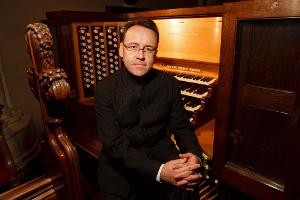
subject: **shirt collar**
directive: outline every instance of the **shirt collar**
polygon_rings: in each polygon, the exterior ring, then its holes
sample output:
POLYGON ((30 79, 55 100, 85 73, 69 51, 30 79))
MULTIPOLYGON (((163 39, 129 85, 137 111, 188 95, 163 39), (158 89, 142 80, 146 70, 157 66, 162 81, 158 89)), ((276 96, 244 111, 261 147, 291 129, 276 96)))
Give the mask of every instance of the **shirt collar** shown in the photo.
POLYGON ((124 66, 120 69, 124 71, 123 74, 125 74, 125 79, 129 81, 131 83, 135 85, 139 85, 143 86, 145 85, 153 79, 157 73, 157 70, 156 70, 152 68, 148 73, 143 76, 136 76, 132 74, 131 74, 124 66))

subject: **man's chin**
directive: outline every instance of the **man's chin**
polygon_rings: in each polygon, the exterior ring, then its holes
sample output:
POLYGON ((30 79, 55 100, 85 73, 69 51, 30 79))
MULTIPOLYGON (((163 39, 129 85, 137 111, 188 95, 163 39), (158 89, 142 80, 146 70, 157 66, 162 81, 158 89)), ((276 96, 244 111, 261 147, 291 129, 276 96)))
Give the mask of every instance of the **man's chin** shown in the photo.
POLYGON ((144 72, 137 72, 131 73, 135 76, 141 77, 144 76, 146 74, 147 74, 148 71, 144 72))
POLYGON ((150 71, 148 70, 136 70, 132 72, 131 73, 136 76, 141 77, 145 75, 150 71))

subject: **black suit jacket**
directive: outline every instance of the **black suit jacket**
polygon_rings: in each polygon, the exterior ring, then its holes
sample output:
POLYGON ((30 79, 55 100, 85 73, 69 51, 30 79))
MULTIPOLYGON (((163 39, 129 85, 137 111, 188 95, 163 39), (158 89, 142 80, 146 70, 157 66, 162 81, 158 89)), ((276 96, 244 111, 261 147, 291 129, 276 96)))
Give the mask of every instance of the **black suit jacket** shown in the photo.
MULTIPOLYGON (((114 181, 118 179, 124 179, 124 182, 128 181, 127 175, 137 177, 141 177, 146 180, 155 181, 158 170, 161 164, 178 157, 179 150, 175 146, 170 137, 170 133, 174 134, 178 146, 181 153, 190 152, 200 156, 201 150, 199 146, 193 130, 188 120, 188 116, 183 106, 177 80, 172 76, 166 73, 153 69, 148 74, 143 77, 136 77, 131 75, 124 67, 115 74, 95 86, 95 107, 97 119, 98 133, 104 145, 104 156, 100 159, 99 176, 100 189, 105 191, 116 192, 111 186, 121 187, 114 181)), ((123 186, 124 191, 127 189, 123 186)), ((123 185, 122 181, 119 183, 123 185)))

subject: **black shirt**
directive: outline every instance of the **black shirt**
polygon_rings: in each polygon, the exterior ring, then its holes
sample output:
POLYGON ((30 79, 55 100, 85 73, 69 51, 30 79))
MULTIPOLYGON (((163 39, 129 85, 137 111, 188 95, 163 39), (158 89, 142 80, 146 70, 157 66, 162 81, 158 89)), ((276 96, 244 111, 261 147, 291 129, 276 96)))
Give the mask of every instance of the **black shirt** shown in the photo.
POLYGON ((193 130, 188 120, 188 116, 183 106, 177 80, 172 76, 164 72, 153 69, 143 77, 138 77, 131 75, 125 68, 121 68, 118 72, 101 82, 99 82, 95 88, 95 107, 97 118, 97 123, 99 135, 104 145, 104 155, 121 167, 127 169, 139 175, 144 175, 149 177, 154 180, 161 164, 171 159, 158 154, 165 148, 171 148, 175 151, 177 151, 170 138, 170 132, 174 134, 178 146, 181 153, 190 152, 200 156, 201 151, 193 130))

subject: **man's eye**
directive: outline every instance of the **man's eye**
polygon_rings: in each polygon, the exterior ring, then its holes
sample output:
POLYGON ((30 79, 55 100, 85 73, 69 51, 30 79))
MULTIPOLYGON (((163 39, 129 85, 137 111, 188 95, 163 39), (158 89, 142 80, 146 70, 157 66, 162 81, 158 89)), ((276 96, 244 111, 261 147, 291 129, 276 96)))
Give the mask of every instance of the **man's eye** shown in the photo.
POLYGON ((138 46, 136 45, 130 45, 128 48, 132 50, 138 49, 138 46))
POLYGON ((146 47, 145 46, 144 51, 148 52, 152 52, 154 49, 150 47, 146 47))

